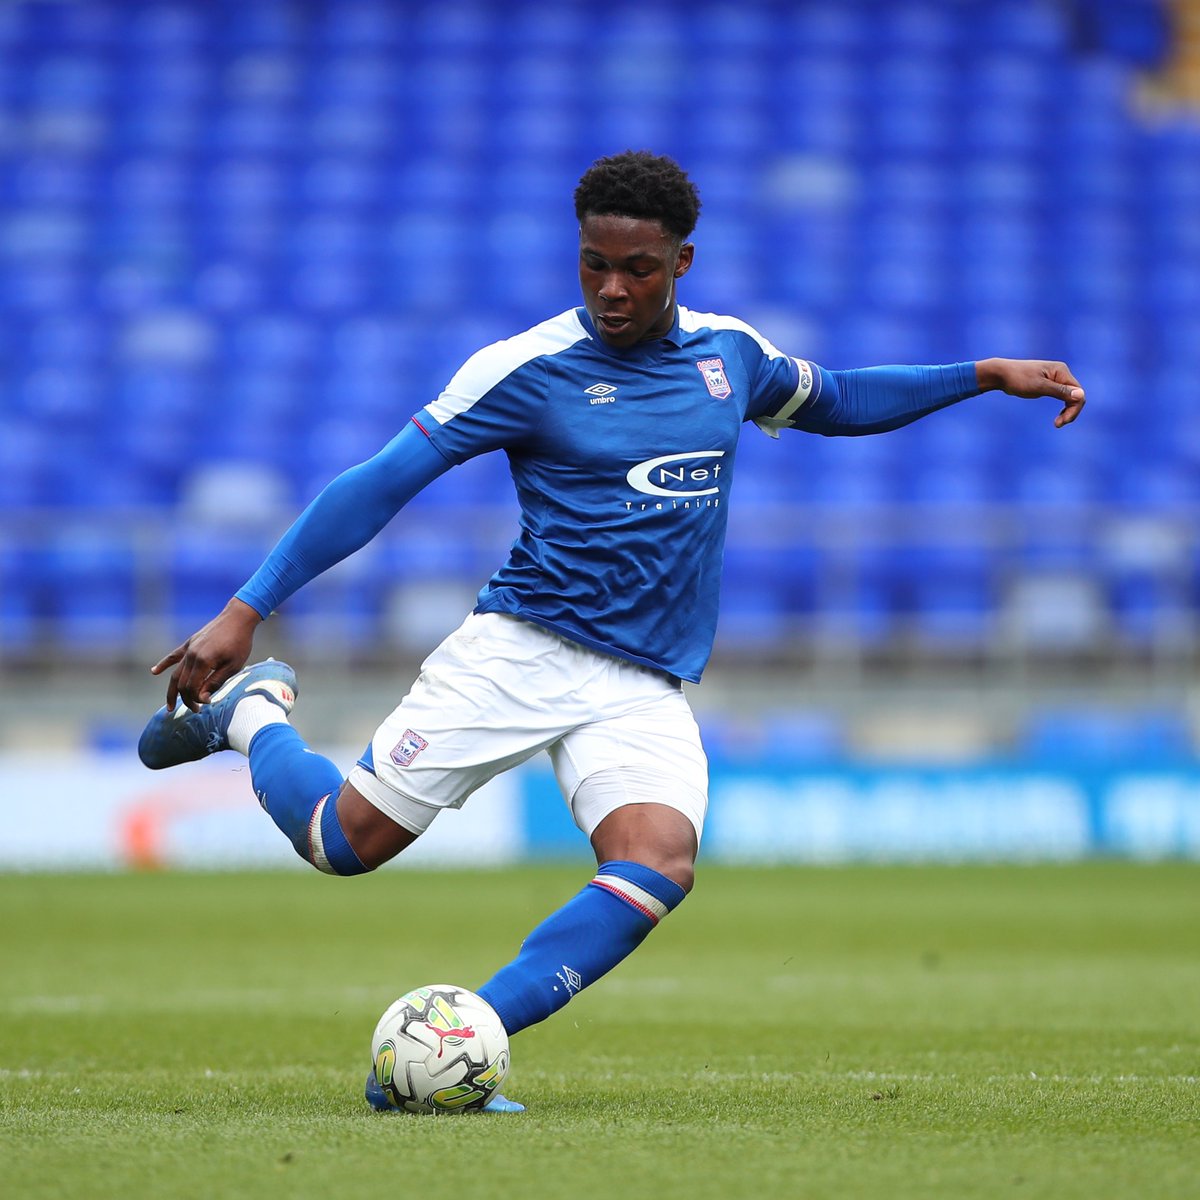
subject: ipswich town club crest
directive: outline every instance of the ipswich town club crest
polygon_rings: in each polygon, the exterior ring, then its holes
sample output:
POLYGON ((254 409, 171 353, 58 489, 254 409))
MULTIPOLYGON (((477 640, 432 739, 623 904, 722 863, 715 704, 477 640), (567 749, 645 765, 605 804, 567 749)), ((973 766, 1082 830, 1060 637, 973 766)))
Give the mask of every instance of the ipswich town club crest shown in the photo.
POLYGON ((710 395, 718 399, 724 399, 731 395, 732 389, 727 378, 722 358, 718 357, 699 361, 696 365, 701 373, 710 395))
POLYGON ((410 766, 418 754, 428 746, 428 741, 410 729, 406 729, 397 744, 390 752, 390 758, 399 767, 406 767, 410 766))

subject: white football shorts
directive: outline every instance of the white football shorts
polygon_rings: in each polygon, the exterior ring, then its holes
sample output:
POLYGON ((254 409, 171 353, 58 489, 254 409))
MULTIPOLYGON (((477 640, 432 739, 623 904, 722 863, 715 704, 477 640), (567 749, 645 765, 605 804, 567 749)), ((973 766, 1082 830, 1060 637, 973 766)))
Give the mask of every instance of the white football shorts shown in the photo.
POLYGON ((361 759, 349 775, 349 783, 387 816, 415 833, 422 833, 442 809, 459 807, 484 783, 545 749, 549 753, 558 782, 577 825, 588 837, 605 816, 628 803, 659 803, 679 810, 692 822, 699 842, 707 805, 707 764, 695 720, 679 684, 664 674, 579 645, 537 625, 503 614, 473 614, 427 658, 410 692, 377 730, 371 743, 372 772, 361 759))

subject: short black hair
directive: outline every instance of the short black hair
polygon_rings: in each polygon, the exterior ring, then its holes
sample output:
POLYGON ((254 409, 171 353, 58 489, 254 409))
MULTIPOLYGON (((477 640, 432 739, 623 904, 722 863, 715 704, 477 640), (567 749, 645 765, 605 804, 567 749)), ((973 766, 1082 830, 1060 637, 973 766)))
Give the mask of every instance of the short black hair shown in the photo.
POLYGON ((668 157, 655 155, 647 151, 628 151, 598 159, 582 176, 574 193, 575 213, 581 223, 585 216, 612 214, 631 217, 658 220, 666 231, 682 243, 693 231, 698 219, 701 203, 697 189, 677 162, 668 157))

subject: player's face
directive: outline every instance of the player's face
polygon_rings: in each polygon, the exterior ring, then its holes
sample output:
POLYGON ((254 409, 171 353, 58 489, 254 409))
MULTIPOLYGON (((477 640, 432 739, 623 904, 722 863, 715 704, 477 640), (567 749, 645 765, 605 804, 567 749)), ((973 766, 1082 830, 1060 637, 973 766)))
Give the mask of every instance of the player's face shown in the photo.
POLYGON ((609 215, 586 215, 581 224, 579 269, 585 308, 602 340, 617 348, 629 347, 642 340, 660 337, 669 331, 674 319, 675 283, 691 266, 694 248, 690 242, 679 246, 658 220, 609 215))

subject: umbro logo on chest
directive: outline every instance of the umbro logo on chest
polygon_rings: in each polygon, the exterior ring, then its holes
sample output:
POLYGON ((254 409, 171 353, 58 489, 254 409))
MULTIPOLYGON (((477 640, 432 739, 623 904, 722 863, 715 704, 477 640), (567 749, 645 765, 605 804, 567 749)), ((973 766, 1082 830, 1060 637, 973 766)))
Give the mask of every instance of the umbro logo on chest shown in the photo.
POLYGON ((615 394, 618 390, 616 386, 606 383, 598 382, 584 389, 584 393, 589 396, 590 405, 610 404, 615 402, 615 394))

